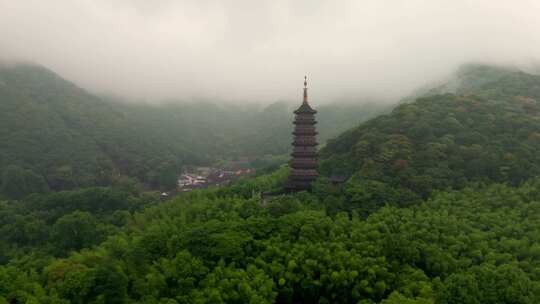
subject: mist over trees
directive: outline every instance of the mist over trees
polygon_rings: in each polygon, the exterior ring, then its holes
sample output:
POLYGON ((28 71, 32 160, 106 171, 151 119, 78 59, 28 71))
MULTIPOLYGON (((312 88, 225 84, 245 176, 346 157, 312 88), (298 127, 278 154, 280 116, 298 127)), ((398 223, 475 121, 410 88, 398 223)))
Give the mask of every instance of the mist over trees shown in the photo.
MULTIPOLYGON (((56 191, 23 165, 7 165, 2 190, 13 199, 0 201, 0 303, 358 303, 367 304, 538 303, 540 299, 539 178, 540 162, 538 158, 540 77, 519 70, 481 65, 464 66, 452 81, 425 90, 422 96, 405 99, 390 112, 368 120, 330 140, 320 153, 320 177, 312 191, 261 197, 261 193, 279 193, 288 178, 287 165, 255 178, 243 179, 229 186, 186 192, 164 203, 156 192, 146 192, 135 181, 124 176, 101 187, 56 191), (27 195, 25 188, 43 192, 27 195), (336 176, 347 180, 342 184, 334 182, 336 176)), ((220 125, 209 118, 222 113, 232 119, 238 116, 212 105, 195 105, 189 115, 181 105, 170 106, 165 114, 153 106, 125 106, 92 99, 111 111, 102 111, 116 119, 124 115, 143 125, 154 122, 158 128, 207 119, 209 129, 220 125)), ((269 148, 262 143, 289 138, 273 129, 267 134, 263 126, 290 124, 281 113, 289 111, 284 104, 275 104, 253 117, 252 126, 241 138, 246 143, 260 141, 253 153, 269 148)), ((234 153, 243 147, 236 145, 215 146, 215 153, 234 153)), ((334 105, 330 119, 346 116, 347 106, 334 105)), ((132 156, 136 158, 143 132, 137 134, 132 156)), ((242 126, 231 124, 221 129, 224 139, 229 131, 242 126)), ((285 148, 270 153, 287 153, 285 148)), ((148 153, 159 160, 160 154, 148 153)))
POLYGON ((344 303, 369 304, 540 304, 540 34, 540 1, 438 0, 275 0, 271 1, 127 0, 0 0, 0 304, 253 304, 344 303), (303 79, 306 104, 301 103, 303 79))
MULTIPOLYGON (((0 66, 0 127, 0 140, 3 144, 0 150, 0 193, 10 198, 19 198, 29 193, 122 183, 128 179, 140 182, 153 189, 169 190, 176 188, 176 180, 185 165, 208 165, 224 159, 251 158, 255 166, 263 167, 276 164, 271 157, 282 157, 290 151, 290 107, 283 103, 275 103, 264 108, 200 103, 154 105, 119 103, 92 95, 43 67, 31 65, 0 66)), ((321 142, 387 109, 376 104, 342 104, 320 106, 320 136, 321 142)))

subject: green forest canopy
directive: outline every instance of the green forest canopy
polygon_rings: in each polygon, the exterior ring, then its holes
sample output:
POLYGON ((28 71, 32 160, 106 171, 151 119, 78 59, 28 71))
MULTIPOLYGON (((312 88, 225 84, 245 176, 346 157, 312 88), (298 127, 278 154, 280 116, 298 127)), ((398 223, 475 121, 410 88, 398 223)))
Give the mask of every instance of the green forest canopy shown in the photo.
MULTIPOLYGON (((404 208, 385 206, 364 219, 350 203, 348 210, 335 211, 335 204, 347 204, 349 197, 337 187, 320 181, 312 194, 302 193, 274 198, 263 205, 258 197, 251 197, 247 192, 277 187, 286 179, 287 170, 280 170, 274 175, 243 182, 228 188, 191 192, 166 203, 157 205, 133 198, 106 208, 122 210, 106 216, 100 215, 103 207, 88 205, 85 201, 101 201, 96 195, 104 195, 109 200, 122 197, 106 190, 92 190, 34 198, 45 202, 32 211, 33 202, 22 203, 30 214, 24 221, 4 223, 3 229, 34 231, 42 234, 26 240, 2 238, 0 243, 13 254, 10 261, 0 268, 0 303, 16 300, 20 303, 368 303, 538 303, 540 299, 540 203, 540 180, 533 180, 519 187, 496 184, 486 187, 440 192, 420 204, 404 208), (55 201, 68 213, 60 217, 56 211, 48 212, 45 220, 31 215, 55 201), (61 201, 73 201, 85 211, 76 211, 61 201), (84 233, 84 240, 70 232, 75 228, 84 233), (91 248, 66 255, 68 250, 91 248), (142 212, 137 206, 148 206, 142 212)), ((15 211, 8 201, 0 210, 5 215, 15 211)))

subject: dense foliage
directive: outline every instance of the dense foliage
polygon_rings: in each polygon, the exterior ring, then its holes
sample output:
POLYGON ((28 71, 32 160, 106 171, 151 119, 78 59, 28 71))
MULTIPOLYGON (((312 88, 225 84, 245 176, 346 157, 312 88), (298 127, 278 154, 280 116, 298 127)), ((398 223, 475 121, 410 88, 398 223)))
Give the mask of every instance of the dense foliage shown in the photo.
MULTIPOLYGON (((121 231, 109 237, 99 246, 73 254, 66 258, 55 259, 33 255, 11 262, 0 268, 0 303, 16 300, 20 303, 348 303, 536 303, 540 300, 540 190, 540 181, 536 180, 516 188, 498 184, 481 188, 466 188, 460 191, 440 192, 422 204, 407 208, 384 207, 365 219, 357 213, 353 203, 346 212, 335 212, 335 204, 349 200, 343 190, 321 181, 312 194, 304 193, 275 197, 263 202, 256 196, 250 196, 248 192, 277 187, 284 179, 286 171, 280 170, 273 176, 265 176, 229 188, 193 192, 161 205, 145 209, 142 213, 126 213, 127 223, 121 231)), ((62 229, 73 221, 84 222, 79 213, 56 220, 55 229, 62 229)), ((52 245, 63 249, 64 241, 52 245)))
MULTIPOLYGON (((246 156, 252 158, 255 166, 265 166, 284 159, 275 157, 287 154, 290 148, 292 108, 284 103, 277 103, 262 109, 255 106, 222 106, 204 102, 190 103, 173 102, 161 106, 113 102, 90 94, 43 68, 29 65, 0 66, 0 194, 10 198, 20 198, 29 193, 93 186, 106 186, 117 183, 120 175, 135 178, 152 188, 173 189, 182 165, 207 164, 222 159, 233 159, 246 156)), ((342 104, 321 106, 319 110, 321 142, 380 112, 382 107, 374 105, 363 106, 342 104)))
POLYGON ((138 195, 119 189, 97 188, 88 188, 79 190, 65 191, 47 194, 36 194, 28 196, 23 200, 0 202, 0 264, 23 257, 28 253, 38 256, 63 256, 71 251, 89 247, 101 243, 107 236, 116 232, 126 223, 132 213, 159 202, 159 196, 150 193, 138 195))
MULTIPOLYGON (((540 174, 540 122, 540 77, 517 72, 507 72, 490 80, 479 81, 481 85, 463 88, 471 95, 436 95, 420 98, 413 102, 400 105, 388 115, 382 115, 346 132, 328 144, 322 152, 321 171, 328 175, 339 174, 361 180, 366 191, 365 197, 371 196, 372 200, 381 202, 380 197, 395 193, 394 201, 399 200, 403 203, 418 201, 420 197, 426 198, 434 189, 461 188, 471 182, 507 182, 516 185, 525 180, 540 174)), ((473 69, 471 73, 491 73, 482 69, 473 69)))

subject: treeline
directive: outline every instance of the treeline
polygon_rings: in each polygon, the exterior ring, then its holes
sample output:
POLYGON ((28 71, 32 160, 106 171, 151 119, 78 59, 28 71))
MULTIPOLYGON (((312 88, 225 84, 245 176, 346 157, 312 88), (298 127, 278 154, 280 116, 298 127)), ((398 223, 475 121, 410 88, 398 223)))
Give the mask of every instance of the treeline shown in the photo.
MULTIPOLYGON (((263 167, 281 162, 290 149, 292 109, 290 105, 278 103, 266 107, 222 105, 205 102, 189 103, 174 103, 158 106, 115 102, 94 96, 59 77, 47 69, 30 65, 0 66, 0 195, 10 198, 21 198, 27 194, 92 186, 110 186, 127 177, 135 179, 154 189, 170 189, 175 187, 177 176, 183 165, 207 164, 224 159, 234 159, 245 156, 251 157, 254 166, 263 167)), ((383 106, 374 105, 335 104, 320 107, 321 142, 383 111, 383 106)))
MULTIPOLYGON (((540 299, 540 236, 537 232, 540 228, 540 180, 533 180, 519 187, 497 184, 485 187, 467 187, 463 190, 440 192, 421 204, 406 208, 384 207, 365 218, 343 189, 320 180, 312 193, 279 196, 262 203, 255 191, 277 187, 286 179, 286 169, 271 176, 265 176, 228 188, 191 192, 173 201, 128 214, 123 228, 96 247, 75 253, 66 258, 43 257, 32 253, 0 267, 0 303, 151 303, 423 303, 538 303, 540 299), (336 211, 335 204, 340 203, 348 208, 336 211)), ((64 242, 50 244, 63 249, 64 242)))

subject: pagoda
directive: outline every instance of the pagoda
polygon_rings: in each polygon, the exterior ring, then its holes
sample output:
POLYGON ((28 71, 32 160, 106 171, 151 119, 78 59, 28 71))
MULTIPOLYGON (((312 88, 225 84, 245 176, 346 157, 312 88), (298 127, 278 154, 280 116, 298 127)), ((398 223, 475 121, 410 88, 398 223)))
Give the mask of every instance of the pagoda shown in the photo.
POLYGON ((292 145, 293 146, 292 159, 290 163, 291 170, 286 188, 292 192, 307 190, 311 188, 311 183, 318 178, 318 174, 317 170, 318 164, 317 146, 316 137, 317 133, 315 127, 316 122, 315 117, 316 111, 308 104, 307 83, 307 77, 305 77, 304 85, 303 100, 302 105, 294 112, 295 116, 294 123, 294 139, 292 145))

